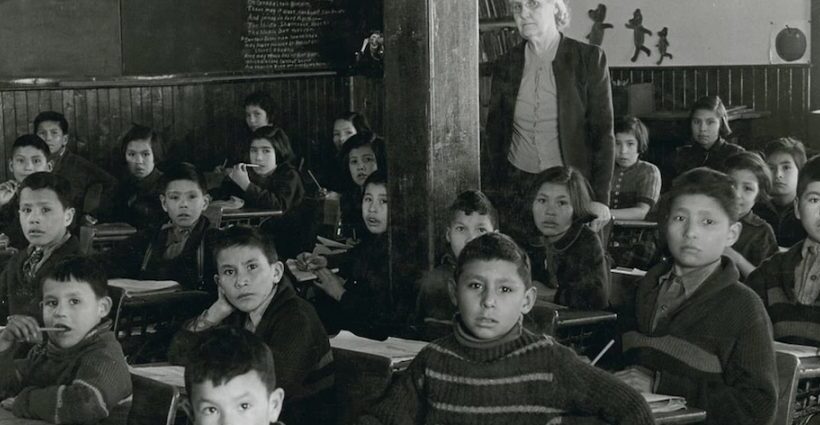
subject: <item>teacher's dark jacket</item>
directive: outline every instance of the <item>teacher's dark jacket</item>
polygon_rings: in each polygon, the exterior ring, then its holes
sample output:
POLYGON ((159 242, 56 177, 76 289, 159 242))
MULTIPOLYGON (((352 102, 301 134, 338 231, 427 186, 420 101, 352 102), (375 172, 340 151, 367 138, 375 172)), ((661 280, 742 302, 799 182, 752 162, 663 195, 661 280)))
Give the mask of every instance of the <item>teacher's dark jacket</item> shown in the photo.
MULTIPOLYGON (((557 91, 558 126, 559 142, 564 164, 577 168, 589 181, 592 187, 594 200, 608 205, 610 188, 614 165, 613 152, 614 141, 612 101, 609 72, 604 52, 599 48, 562 36, 552 65, 557 91)), ((518 45, 497 61, 493 71, 492 90, 486 127, 485 172, 496 176, 496 181, 502 181, 503 172, 508 166, 507 156, 512 138, 514 112, 524 67, 526 42, 518 45)))

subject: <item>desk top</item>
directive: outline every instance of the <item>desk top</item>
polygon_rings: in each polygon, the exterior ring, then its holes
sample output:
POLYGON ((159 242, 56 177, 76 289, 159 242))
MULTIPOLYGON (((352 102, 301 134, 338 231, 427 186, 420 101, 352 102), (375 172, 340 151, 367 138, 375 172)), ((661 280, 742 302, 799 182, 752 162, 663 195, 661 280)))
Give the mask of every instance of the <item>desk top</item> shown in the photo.
POLYGON ((706 420, 706 412, 700 409, 688 407, 686 409, 673 412, 659 413, 653 414, 656 424, 685 424, 700 423, 706 420))
MULTIPOLYGON (((654 121, 673 121, 688 120, 690 115, 690 111, 656 111, 638 116, 641 120, 654 121)), ((729 112, 729 121, 749 119, 757 119, 771 116, 771 111, 757 111, 749 109, 745 109, 734 113, 729 112)))
POLYGON ((230 219, 243 218, 266 217, 274 217, 281 216, 284 212, 281 210, 272 210, 249 208, 242 208, 238 209, 227 209, 222 211, 222 219, 228 218, 230 219))
POLYGON ((640 220, 614 220, 613 224, 617 227, 636 228, 654 228, 658 226, 656 222, 640 220))
POLYGON ((0 425, 43 425, 48 423, 43 421, 37 420, 25 419, 16 417, 9 411, 0 407, 0 425))

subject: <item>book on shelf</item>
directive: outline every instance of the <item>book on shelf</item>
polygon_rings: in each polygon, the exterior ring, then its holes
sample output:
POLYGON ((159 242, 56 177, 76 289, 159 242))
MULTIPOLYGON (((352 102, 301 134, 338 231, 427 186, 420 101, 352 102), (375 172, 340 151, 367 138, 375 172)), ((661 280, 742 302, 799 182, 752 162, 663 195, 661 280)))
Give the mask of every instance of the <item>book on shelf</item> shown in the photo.
POLYGON ((480 20, 497 19, 510 18, 512 14, 509 8, 508 0, 478 0, 479 12, 479 16, 480 20))
POLYGON ((495 62, 496 60, 522 41, 518 34, 517 28, 502 28, 496 31, 482 32, 480 35, 480 62, 484 63, 495 62))

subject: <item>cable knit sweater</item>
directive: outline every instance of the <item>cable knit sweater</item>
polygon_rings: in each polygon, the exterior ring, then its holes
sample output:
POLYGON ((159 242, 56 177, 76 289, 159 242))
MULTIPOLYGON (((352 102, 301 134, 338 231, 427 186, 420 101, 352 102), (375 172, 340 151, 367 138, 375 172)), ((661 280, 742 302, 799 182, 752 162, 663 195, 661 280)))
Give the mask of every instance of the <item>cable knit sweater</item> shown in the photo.
POLYGON ((659 278, 668 272, 673 265, 667 261, 651 269, 638 284, 635 300, 619 316, 622 332, 623 346, 628 363, 640 365, 656 371, 655 392, 686 397, 688 405, 707 410, 707 424, 763 425, 770 423, 776 409, 777 396, 776 389, 775 359, 772 344, 772 333, 762 303, 752 291, 738 282, 738 272, 731 260, 725 257, 719 266, 680 307, 669 313, 669 320, 662 321, 652 330, 659 291, 659 278))
POLYGON ((32 348, 26 359, 12 360, 14 348, 0 353, 0 398, 15 397, 12 410, 15 416, 42 420, 58 424, 81 423, 125 424, 130 410, 132 390, 130 375, 122 350, 110 328, 111 320, 105 320, 92 330, 81 342, 70 348, 61 348, 48 342, 42 343, 32 348))
POLYGON ((595 416, 609 423, 637 425, 654 423, 650 409, 639 394, 607 373, 581 362, 570 349, 559 344, 549 337, 535 335, 517 325, 510 334, 495 341, 480 341, 468 335, 458 323, 453 334, 431 343, 420 352, 409 367, 370 411, 357 422, 361 425, 376 424, 513 424, 517 425, 566 423, 573 414, 595 416))

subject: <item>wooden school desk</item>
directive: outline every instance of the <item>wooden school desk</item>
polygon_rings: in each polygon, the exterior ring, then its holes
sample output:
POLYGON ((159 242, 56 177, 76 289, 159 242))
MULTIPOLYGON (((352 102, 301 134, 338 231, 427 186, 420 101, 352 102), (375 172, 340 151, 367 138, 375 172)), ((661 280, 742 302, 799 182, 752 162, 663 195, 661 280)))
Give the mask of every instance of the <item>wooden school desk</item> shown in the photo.
POLYGON ((226 209, 220 207, 216 208, 208 208, 204 214, 209 218, 212 227, 220 229, 239 224, 256 227, 260 226, 269 219, 282 216, 283 212, 280 210, 273 210, 250 208, 226 209))
POLYGON ((13 415, 12 412, 2 408, 0 408, 0 425, 44 425, 49 423, 47 422, 37 420, 18 418, 13 415))
POLYGON ((779 393, 778 402, 778 411, 774 425, 788 425, 805 422, 808 418, 813 417, 811 424, 816 422, 820 416, 820 354, 816 347, 793 345, 775 342, 774 346, 776 353, 779 393))
POLYGON ((554 336, 559 342, 572 348, 580 355, 584 355, 591 358, 601 350, 614 335, 614 328, 617 318, 617 314, 609 311, 592 311, 572 309, 549 302, 542 299, 538 299, 532 311, 525 316, 525 327, 536 333, 542 333, 554 336))
POLYGON ((686 409, 673 412, 657 413, 652 413, 655 419, 655 423, 659 425, 686 424, 690 424, 701 423, 705 421, 707 416, 706 412, 700 409, 688 407, 686 409))

